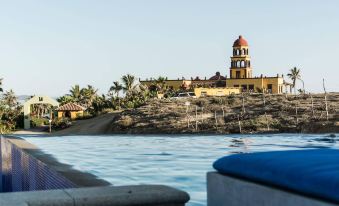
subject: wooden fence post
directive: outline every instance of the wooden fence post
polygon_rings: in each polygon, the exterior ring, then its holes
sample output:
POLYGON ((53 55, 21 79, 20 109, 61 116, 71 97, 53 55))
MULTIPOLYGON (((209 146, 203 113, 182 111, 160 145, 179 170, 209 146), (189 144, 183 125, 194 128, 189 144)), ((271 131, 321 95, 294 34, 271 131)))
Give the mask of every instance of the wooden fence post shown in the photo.
POLYGON ((328 122, 329 118, 328 105, 327 99, 327 95, 325 93, 325 103, 326 115, 326 119, 328 122))
POLYGON ((240 115, 238 113, 238 121, 239 129, 240 133, 242 133, 242 129, 241 124, 240 115))
POLYGON ((299 122, 298 121, 298 103, 296 103, 296 108, 295 106, 296 111, 295 109, 296 112, 295 117, 296 115, 296 120, 297 126, 299 122))
POLYGON ((204 108, 202 106, 201 111, 201 123, 203 123, 203 116, 204 108))
POLYGON ((198 109, 196 105, 195 117, 196 129, 197 132, 198 128, 198 118, 197 109, 198 109))
POLYGON ((214 114, 215 120, 216 127, 218 127, 217 116, 217 112, 215 110, 215 116, 214 114))
POLYGON ((244 96, 242 92, 242 107, 243 113, 245 113, 245 109, 244 100, 244 96))
POLYGON ((311 105, 312 113, 312 117, 313 119, 315 115, 314 112, 314 103, 312 94, 310 92, 311 98, 311 105))
POLYGON ((267 113, 265 111, 265 115, 267 127, 267 131, 270 131, 269 121, 268 120, 267 113))
POLYGON ((329 118, 328 106, 327 99, 327 93, 325 85, 325 79, 323 79, 323 87, 325 95, 325 103, 326 115, 326 119, 328 122, 329 118))

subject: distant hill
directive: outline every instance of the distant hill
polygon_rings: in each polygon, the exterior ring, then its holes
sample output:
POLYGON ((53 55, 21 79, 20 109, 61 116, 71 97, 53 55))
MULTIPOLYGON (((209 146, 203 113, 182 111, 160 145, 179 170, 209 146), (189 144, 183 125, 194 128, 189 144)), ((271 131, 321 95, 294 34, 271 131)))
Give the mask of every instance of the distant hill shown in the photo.
POLYGON ((22 104, 27 101, 27 100, 31 98, 31 95, 18 95, 17 98, 19 103, 22 104))
MULTIPOLYGON (((25 103, 26 101, 30 99, 33 95, 18 95, 17 98, 18 98, 18 102, 21 104, 25 103)), ((56 97, 52 97, 50 98, 57 99, 56 97)))

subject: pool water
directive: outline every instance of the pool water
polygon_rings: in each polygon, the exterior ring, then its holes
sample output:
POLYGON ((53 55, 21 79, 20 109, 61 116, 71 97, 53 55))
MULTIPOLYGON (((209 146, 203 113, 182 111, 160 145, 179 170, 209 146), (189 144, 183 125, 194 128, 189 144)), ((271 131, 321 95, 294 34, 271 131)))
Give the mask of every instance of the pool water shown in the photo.
POLYGON ((162 136, 124 135, 102 136, 69 136, 57 137, 23 136, 26 140, 40 147, 43 151, 56 157, 60 162, 73 165, 75 169, 91 173, 110 182, 114 185, 157 184, 168 185, 185 191, 190 194, 191 199, 188 205, 193 206, 206 205, 206 173, 213 170, 212 165, 215 160, 223 156, 238 153, 242 153, 262 151, 306 149, 311 148, 339 148, 339 144, 336 138, 325 137, 325 135, 278 134, 276 135, 222 135, 200 136, 185 135, 162 136))

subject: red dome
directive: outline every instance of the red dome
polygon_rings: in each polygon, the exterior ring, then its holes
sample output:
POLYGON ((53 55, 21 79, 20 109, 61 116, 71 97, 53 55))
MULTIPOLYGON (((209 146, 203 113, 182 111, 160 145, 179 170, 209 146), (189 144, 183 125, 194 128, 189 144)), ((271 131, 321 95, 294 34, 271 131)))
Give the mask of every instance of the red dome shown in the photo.
POLYGON ((234 42, 233 47, 246 46, 248 46, 248 44, 246 40, 240 35, 238 39, 234 42))

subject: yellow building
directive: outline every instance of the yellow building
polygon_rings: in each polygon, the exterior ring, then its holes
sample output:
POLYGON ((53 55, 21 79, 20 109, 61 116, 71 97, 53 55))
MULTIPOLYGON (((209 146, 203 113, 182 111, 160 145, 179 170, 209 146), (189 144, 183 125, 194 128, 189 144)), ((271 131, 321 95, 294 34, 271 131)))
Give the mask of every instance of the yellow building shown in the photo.
MULTIPOLYGON (((192 78, 189 80, 182 79, 174 80, 166 80, 165 82, 168 87, 174 89, 174 90, 185 89, 199 88, 196 93, 200 94, 202 93, 211 95, 209 96, 218 95, 219 88, 224 88, 222 93, 226 94, 234 90, 234 87, 240 89, 240 92, 252 92, 263 93, 282 94, 285 86, 287 87, 289 84, 285 82, 282 75, 277 75, 273 77, 267 77, 263 75, 257 76, 253 76, 253 73, 251 65, 251 58, 249 55, 249 46, 246 40, 241 36, 236 40, 233 45, 233 55, 231 58, 231 64, 229 74, 229 78, 222 76, 218 71, 215 76, 208 79, 207 78, 201 79, 198 77, 194 79, 192 78)), ((154 81, 150 80, 143 81, 139 80, 141 84, 143 84, 150 87, 150 86, 154 85, 154 81)))
POLYGON ((234 42, 233 47, 233 56, 231 57, 230 78, 226 80, 226 87, 239 87, 244 92, 263 92, 268 93, 279 94, 283 93, 284 84, 284 80, 282 76, 277 75, 276 77, 265 77, 262 75, 259 77, 253 77, 251 65, 251 59, 249 55, 249 47, 247 42, 242 36, 238 36, 240 37, 234 42))
POLYGON ((64 105, 56 109, 56 110, 58 114, 58 118, 62 118, 64 117, 72 119, 75 119, 79 117, 82 117, 84 113, 85 109, 85 108, 81 106, 74 103, 68 103, 64 105))
POLYGON ((202 88, 195 88, 194 91, 195 95, 199 98, 199 97, 216 96, 226 96, 230 95, 237 94, 241 93, 241 89, 239 88, 234 88, 230 87, 228 88, 224 87, 210 88, 206 88, 200 87, 202 88))
MULTIPOLYGON (((165 84, 171 89, 175 90, 184 89, 188 89, 198 87, 225 87, 226 85, 226 77, 222 76, 220 72, 216 72, 216 74, 208 79, 206 77, 203 79, 198 78, 200 77, 193 78, 192 76, 189 80, 182 78, 183 79, 171 80, 164 80, 165 84)), ((156 80, 152 80, 145 79, 147 80, 140 80, 139 78, 139 82, 144 85, 150 88, 151 87, 155 85, 156 80)))
MULTIPOLYGON (((192 82, 192 80, 178 79, 176 80, 166 80, 164 81, 165 83, 170 89, 177 90, 184 88, 189 88, 192 82)), ((149 80, 139 80, 140 83, 147 86, 148 87, 150 87, 155 84, 155 80, 151 80, 153 79, 149 80)))

